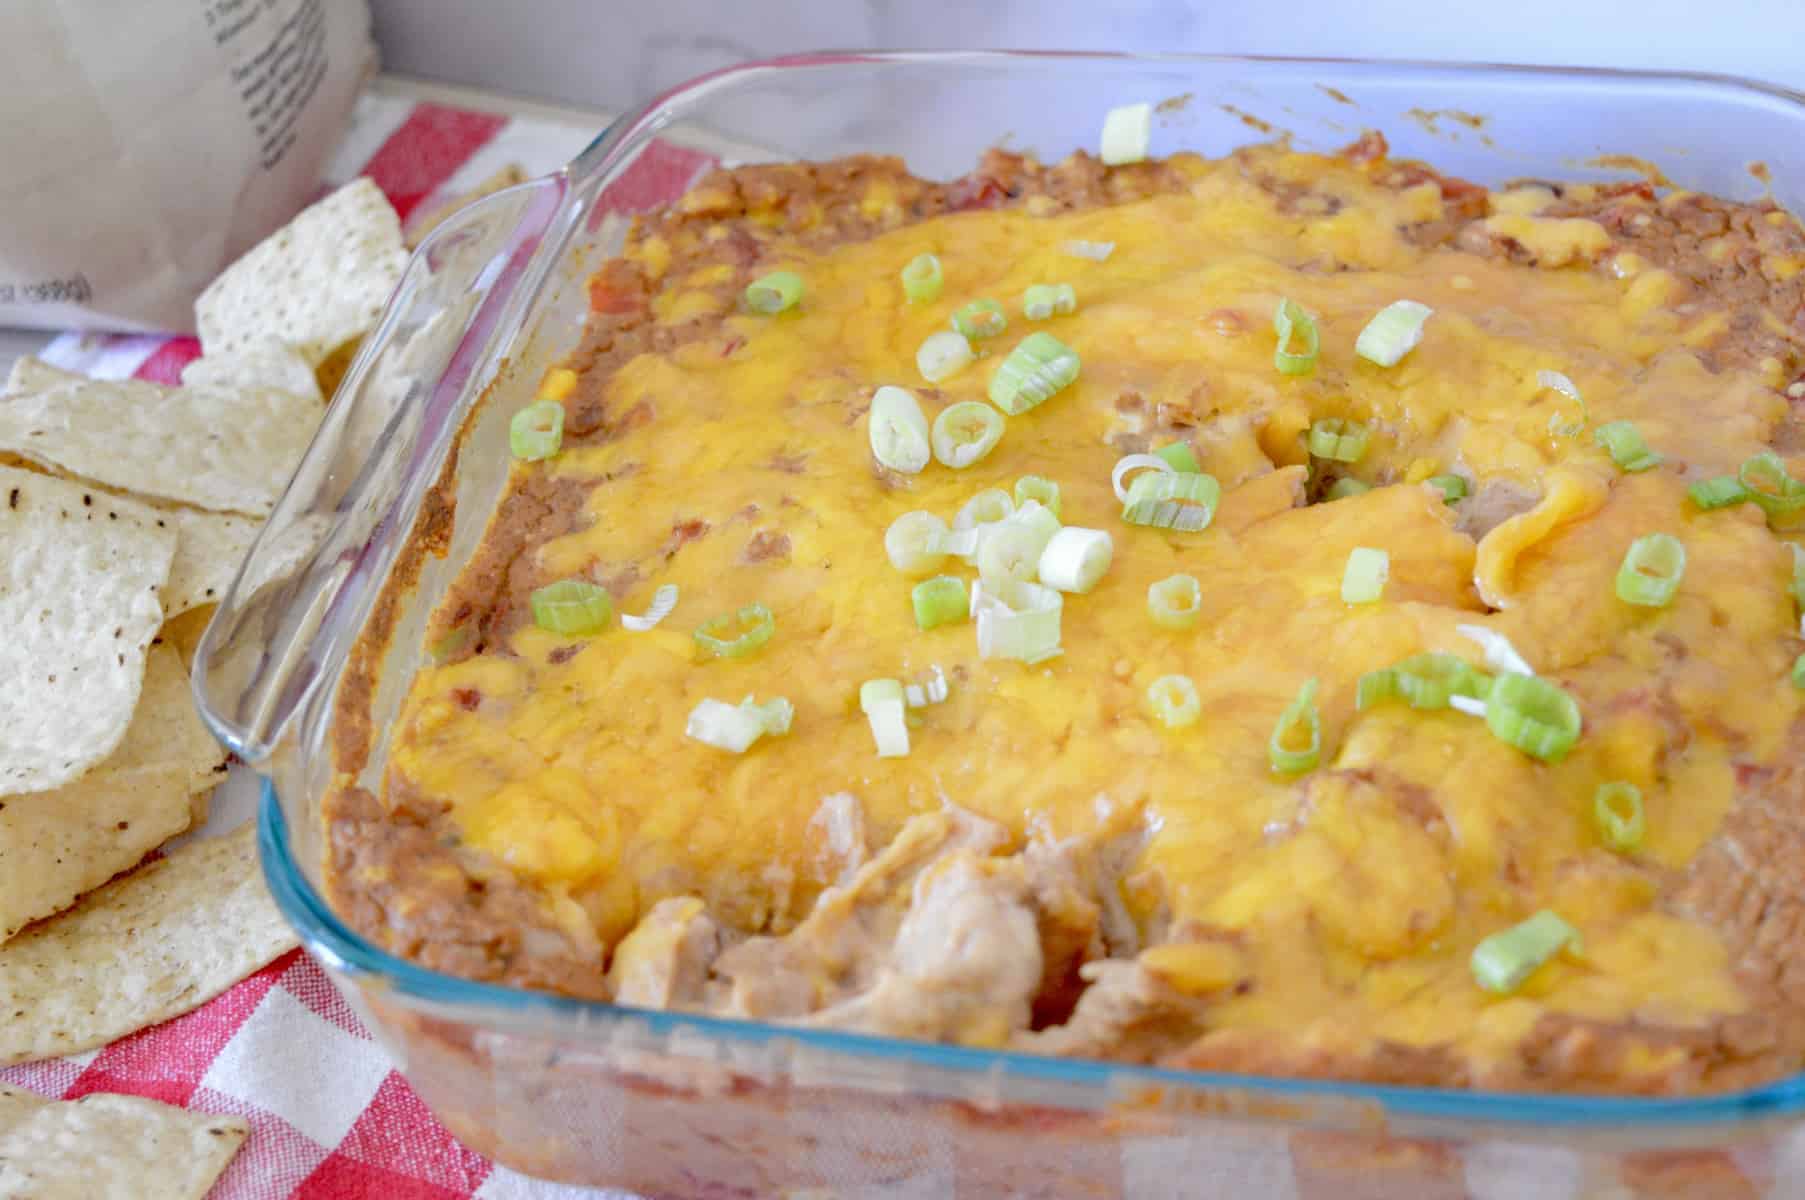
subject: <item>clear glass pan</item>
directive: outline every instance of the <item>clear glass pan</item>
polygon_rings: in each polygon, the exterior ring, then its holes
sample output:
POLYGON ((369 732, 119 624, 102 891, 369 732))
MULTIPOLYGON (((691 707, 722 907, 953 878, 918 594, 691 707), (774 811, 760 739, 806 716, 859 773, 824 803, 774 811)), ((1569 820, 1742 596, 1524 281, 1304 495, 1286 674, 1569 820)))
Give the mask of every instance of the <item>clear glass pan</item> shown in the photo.
POLYGON ((1623 178, 1601 155, 1632 155, 1656 162, 1677 185, 1747 200, 1767 190, 1797 212, 1805 191, 1805 97, 1720 77, 1470 65, 1059 54, 826 54, 744 66, 698 79, 615 124, 565 170, 476 204, 428 239, 346 378, 324 426, 205 638, 196 665, 198 699, 214 730, 266 776, 260 846, 275 898, 434 1110, 470 1145, 531 1174, 672 1196, 768 1196, 810 1188, 840 1195, 1567 1197, 1666 1195, 1805 1196, 1805 1075, 1744 1093, 1680 1101, 1485 1094, 1164 1071, 648 1012, 478 984, 429 972, 384 953, 352 931, 323 902, 321 801, 340 770, 373 781, 384 759, 380 735, 365 764, 335 759, 335 712, 359 641, 410 537, 444 536, 447 552, 390 592, 398 619, 367 704, 373 728, 384 729, 420 656, 422 622, 476 544, 505 479, 506 416, 577 338, 586 309, 585 279, 617 247, 650 175, 669 167, 668 138, 744 162, 893 153, 927 177, 958 176, 998 141, 1052 160, 1093 143, 1102 112, 1128 100, 1187 100, 1163 108, 1152 149, 1220 154, 1285 131, 1303 148, 1331 149, 1377 127, 1400 154, 1475 180, 1623 178))

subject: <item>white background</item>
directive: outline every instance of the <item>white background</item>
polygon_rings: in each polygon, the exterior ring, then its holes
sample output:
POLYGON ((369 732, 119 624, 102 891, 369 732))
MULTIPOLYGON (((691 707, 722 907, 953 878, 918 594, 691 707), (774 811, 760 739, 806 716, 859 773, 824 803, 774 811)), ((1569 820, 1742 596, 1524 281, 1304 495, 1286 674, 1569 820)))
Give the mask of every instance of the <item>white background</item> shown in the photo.
POLYGON ((465 0, 371 0, 386 69, 576 104, 617 109, 633 106, 701 72, 744 59, 815 49, 918 48, 1044 48, 1438 58, 1570 65, 1655 67, 1741 74, 1805 90, 1805 0, 1233 0, 1094 0, 1086 4, 1010 0, 465 0))

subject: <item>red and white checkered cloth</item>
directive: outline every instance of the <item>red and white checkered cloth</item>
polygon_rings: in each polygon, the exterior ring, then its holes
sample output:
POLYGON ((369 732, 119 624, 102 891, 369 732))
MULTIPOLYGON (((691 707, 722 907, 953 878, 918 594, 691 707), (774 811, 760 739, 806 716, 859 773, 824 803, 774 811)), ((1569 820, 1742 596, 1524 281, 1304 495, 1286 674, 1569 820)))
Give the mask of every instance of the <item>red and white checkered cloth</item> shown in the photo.
MULTIPOLYGON (((301 951, 292 951, 197 1011, 84 1055, 0 1069, 0 1081, 64 1100, 96 1092, 133 1093, 210 1114, 239 1114, 250 1122, 252 1135, 210 1194, 211 1200, 355 1200, 559 1200, 627 1195, 541 1183, 502 1168, 462 1146, 428 1111, 317 965, 301 951)), ((381 187, 403 219, 474 188, 510 162, 536 175, 555 169, 581 150, 596 129, 548 120, 517 118, 374 92, 363 96, 323 188, 365 173, 381 187)), ((194 338, 64 334, 39 353, 58 366, 104 378, 135 378, 173 384, 200 349, 194 338)), ((678 194, 712 159, 700 151, 660 142, 635 162, 615 202, 634 209, 678 194)), ((212 831, 244 819, 255 792, 241 771, 216 800, 212 831)))

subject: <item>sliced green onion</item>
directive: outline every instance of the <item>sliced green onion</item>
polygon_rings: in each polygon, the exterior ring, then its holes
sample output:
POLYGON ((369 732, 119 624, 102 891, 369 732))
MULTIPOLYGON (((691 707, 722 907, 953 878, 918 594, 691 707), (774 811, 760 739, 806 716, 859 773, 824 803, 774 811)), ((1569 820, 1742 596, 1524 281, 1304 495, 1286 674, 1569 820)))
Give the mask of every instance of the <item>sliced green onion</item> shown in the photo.
POLYGON ((916 474, 925 468, 931 457, 929 425, 919 403, 913 394, 904 388, 886 385, 878 388, 873 397, 868 417, 869 438, 873 455, 883 467, 906 474, 916 474))
POLYGON ((1115 242, 1106 242, 1072 239, 1062 243, 1062 250, 1067 254, 1099 262, 1106 261, 1111 255, 1115 247, 1115 242))
POLYGON ((1791 670, 1790 677, 1794 687, 1805 691, 1805 654, 1801 654, 1795 661, 1791 670))
POLYGON ((1400 699, 1413 708, 1421 710, 1447 709, 1455 695, 1483 701, 1490 693, 1493 680, 1457 655, 1444 652, 1431 652, 1407 658, 1389 667, 1363 674, 1358 681, 1357 708, 1363 710, 1390 699, 1400 699))
POLYGON ((1536 380, 1538 387, 1556 391, 1579 406, 1581 420, 1576 423, 1562 423, 1558 412, 1552 415, 1548 425, 1549 431, 1557 436, 1574 437, 1582 433, 1589 419, 1589 410, 1579 389, 1568 376, 1558 371, 1542 370, 1537 373, 1536 380))
POLYGON ((656 627, 675 609, 679 596, 679 588, 673 584, 665 584, 656 589, 646 613, 642 615, 622 614, 620 619, 624 628, 633 631, 648 631, 656 627))
POLYGON ((942 410, 933 421, 930 440, 934 457, 943 464, 954 469, 963 469, 982 461, 999 443, 1004 431, 1004 418, 988 405, 978 401, 960 401, 942 410))
POLYGON ((965 581, 956 577, 943 575, 929 579, 915 585, 911 595, 913 609, 918 628, 925 631, 946 624, 964 621, 969 615, 969 603, 965 581))
POLYGON ((995 591, 980 582, 972 590, 971 610, 976 621, 980 659, 1005 658, 1033 664, 1059 655, 1063 598, 1055 589, 1031 583, 1016 583, 995 591))
POLYGON ((1160 677, 1149 686, 1147 693, 1148 703, 1156 719, 1168 729, 1183 728, 1195 723, 1201 714, 1201 700, 1195 684, 1185 675, 1172 674, 1160 677))
POLYGON ((1206 474, 1149 473, 1137 476, 1129 488, 1121 518, 1129 524, 1188 532, 1200 531, 1208 527, 1213 518, 1220 496, 1220 485, 1213 476, 1206 474))
POLYGON ((1638 538, 1632 543, 1621 564, 1616 577, 1615 588, 1617 596, 1626 603, 1647 607, 1664 607, 1670 603, 1683 577, 1686 563, 1685 546, 1669 534, 1657 533, 1638 538))
POLYGON ((1623 853, 1634 852, 1640 845, 1645 834, 1646 820, 1642 794, 1639 788, 1627 782, 1617 781, 1601 784, 1596 790, 1594 800, 1594 820, 1602 839, 1611 849, 1623 853))
MULTIPOLYGON (((1045 506, 1031 499, 999 520, 980 521, 951 535, 949 544, 954 552, 979 568, 981 578, 994 587, 1013 581, 1032 581, 1035 577, 1042 553, 1061 528, 1060 523, 1045 506), (995 546, 989 545, 996 537, 1005 534, 995 546)), ((997 511, 996 497, 1007 497, 999 488, 980 493, 981 503, 997 511)))
POLYGON ((1161 473, 1174 473, 1177 469, 1165 457, 1153 454, 1137 453, 1125 455, 1118 459, 1112 470, 1112 487, 1119 501, 1126 502, 1129 494, 1128 477, 1135 471, 1149 470, 1161 473))
POLYGON ((893 566, 907 575, 916 576, 929 574, 938 568, 945 559, 948 528, 941 518, 930 512, 914 511, 900 515, 886 530, 884 541, 886 553, 893 566))
POLYGON ((778 271, 767 274, 747 286, 743 296, 746 307, 754 312, 767 315, 777 314, 794 307, 802 297, 804 284, 800 275, 790 271, 778 271))
POLYGON ((901 683, 894 679, 875 679, 864 682, 860 690, 860 706, 867 718, 879 757, 905 757, 911 750, 907 724, 905 695, 901 683))
POLYGON ((1022 506, 1029 500, 1039 501, 1057 520, 1061 512, 1061 490, 1058 483, 1043 477, 1030 475, 1018 479, 1014 488, 1014 499, 1017 506, 1022 506))
POLYGON ((1331 485, 1326 494, 1326 500, 1333 501, 1348 498, 1366 493, 1371 490, 1371 486, 1363 481, 1352 477, 1344 477, 1337 480, 1331 485))
POLYGON ((1357 355, 1383 367, 1393 367, 1421 342, 1424 324, 1434 311, 1430 306, 1406 299, 1392 302, 1373 317, 1357 337, 1355 349, 1357 355))
POLYGON ((1458 712, 1484 720, 1488 715, 1487 701, 1457 694, 1450 696, 1448 707, 1458 712))
POLYGON ((1445 504, 1454 504, 1465 498, 1469 491, 1469 485, 1464 477, 1452 474, 1444 474, 1431 477, 1425 482, 1441 491, 1445 504))
POLYGON ((983 538, 983 528, 973 528, 954 531, 948 535, 944 543, 947 553, 963 560, 969 564, 975 561, 975 556, 983 538))
POLYGON ((1275 366, 1283 374, 1290 376, 1307 375, 1314 370, 1319 353, 1320 339, 1316 318, 1295 302, 1287 298, 1279 301, 1274 314, 1274 328, 1277 335, 1275 354, 1275 366), (1293 337, 1300 343, 1298 348, 1292 349, 1293 337))
POLYGON ((970 340, 977 340, 1001 335, 1007 328, 1007 317, 1001 305, 993 299, 981 298, 966 303, 954 311, 951 320, 954 329, 961 335, 970 340))
POLYGON ((1170 630, 1186 630, 1195 626, 1201 613, 1201 585, 1192 574, 1175 574, 1149 586, 1147 604, 1149 615, 1156 625, 1170 630))
POLYGON ((907 299, 913 303, 931 302, 941 296, 944 281, 942 267, 939 259, 931 253, 923 253, 911 260, 901 271, 901 280, 907 299))
POLYGON ((1028 499, 1017 506, 1014 514, 1008 523, 1028 529, 1037 539, 1037 553, 1045 547, 1061 528, 1060 522, 1047 507, 1036 500, 1028 499))
POLYGON ((1074 350, 1044 331, 1037 331, 1023 338, 999 365, 990 378, 988 393, 990 400, 1009 415, 1018 415, 1037 406, 1075 381, 1080 371, 1080 358, 1074 350))
POLYGON ((1638 473, 1650 469, 1664 461, 1664 457, 1648 448, 1634 422, 1619 420, 1600 425, 1594 432, 1595 441, 1607 450, 1615 464, 1626 473, 1638 473))
POLYGON ((1695 506, 1704 512, 1736 505, 1751 500, 1750 491, 1735 476, 1722 476, 1692 483, 1687 491, 1695 506))
POLYGON ((1748 498, 1759 506, 1770 516, 1790 514, 1805 505, 1805 484, 1793 479, 1784 461, 1771 451, 1764 451, 1743 462, 1736 477, 1748 493, 1748 498))
POLYGON ((956 513, 953 526, 954 530, 969 530, 1006 520, 1015 514, 1015 504, 1009 493, 999 488, 989 488, 976 493, 956 513))
POLYGON ((990 589, 1002 589, 1005 585, 1032 581, 1035 577, 1041 553, 1049 542, 1036 530, 1012 518, 987 529, 978 546, 975 557, 980 579, 990 589))
POLYGON ((891 678, 870 679, 861 684, 859 696, 861 712, 869 712, 878 705, 894 701, 900 703, 905 699, 903 687, 899 680, 891 678))
POLYGON ((915 678, 924 682, 907 684, 904 690, 906 706, 912 709, 921 708, 944 702, 950 694, 944 673, 940 666, 936 665, 928 672, 915 678))
POLYGON ((738 707, 759 719, 766 735, 780 736, 788 733, 793 722, 794 707, 786 697, 777 697, 761 705, 749 694, 738 707))
POLYGON ((1175 472, 1193 474, 1202 473, 1202 467, 1190 445, 1181 441, 1169 444, 1154 451, 1154 455, 1167 463, 1175 472))
POLYGON ((1307 436, 1307 450, 1313 457, 1348 463, 1357 463, 1367 450, 1371 435, 1370 429, 1361 423, 1338 418, 1327 418, 1314 421, 1307 436))
POLYGON ((1107 572, 1113 558, 1113 539, 1107 531, 1073 526, 1059 528, 1046 543, 1037 563, 1039 581, 1045 586, 1067 593, 1085 594, 1092 590, 1107 572))
POLYGON ((1321 749, 1321 723, 1315 700, 1319 682, 1313 677, 1305 683, 1296 697, 1281 715, 1269 739, 1269 760, 1272 771, 1279 774, 1290 775, 1314 769, 1318 765, 1321 749), (1301 747, 1296 746, 1301 736, 1305 744, 1301 747))
POLYGON ((1805 547, 1792 543, 1788 543, 1793 563, 1791 593, 1802 613, 1805 613, 1805 547))
POLYGON ((509 434, 510 452, 514 458, 525 461, 539 461, 553 456, 560 450, 565 414, 564 405, 554 400, 540 399, 516 412, 510 421, 509 434))
POLYGON ((1147 102, 1115 107, 1106 114, 1101 133, 1099 158, 1106 165, 1119 165, 1140 162, 1147 157, 1150 144, 1153 106, 1147 102))
POLYGON ((1570 924, 1551 911, 1544 909, 1517 925, 1486 937, 1474 950, 1469 964, 1477 985, 1490 992, 1504 994, 1515 992, 1540 967, 1567 946, 1579 946, 1579 934, 1570 924))
POLYGON ((713 699, 704 699, 698 703, 688 716, 685 731, 686 736, 718 749, 737 754, 743 753, 768 731, 764 713, 755 705, 734 705, 713 699))
POLYGON ((916 359, 919 372, 928 382, 937 383, 956 375, 974 361, 975 355, 967 339, 957 332, 946 330, 929 335, 918 348, 916 359))
POLYGON ((1389 553, 1383 549, 1357 547, 1350 552, 1345 566, 1341 589, 1343 602, 1350 604, 1369 604, 1381 599, 1389 573, 1389 553))
POLYGON ((1478 644, 1482 649, 1487 666, 1496 672, 1515 673, 1534 676, 1535 672, 1505 635, 1487 627, 1470 624, 1456 625, 1456 632, 1478 644))
POLYGON ((605 628, 613 618, 612 598, 606 589, 585 580, 565 579, 534 590, 528 599, 536 626, 554 633, 576 636, 592 634, 605 628))
POLYGON ((765 645, 774 633, 774 617, 768 608, 761 603, 753 603, 733 612, 712 618, 696 630, 693 637, 700 648, 714 657, 733 658, 745 656, 765 645))
POLYGON ((1039 284, 1030 286, 1025 290, 1022 302, 1024 316, 1031 320, 1045 320, 1057 315, 1067 315, 1075 311, 1077 304, 1075 289, 1068 282, 1049 285, 1039 284))
POLYGON ((1539 760, 1556 763, 1564 758, 1576 742, 1581 731, 1581 717, 1577 704, 1567 692, 1543 678, 1507 672, 1495 679, 1485 702, 1485 719, 1494 736, 1539 760))

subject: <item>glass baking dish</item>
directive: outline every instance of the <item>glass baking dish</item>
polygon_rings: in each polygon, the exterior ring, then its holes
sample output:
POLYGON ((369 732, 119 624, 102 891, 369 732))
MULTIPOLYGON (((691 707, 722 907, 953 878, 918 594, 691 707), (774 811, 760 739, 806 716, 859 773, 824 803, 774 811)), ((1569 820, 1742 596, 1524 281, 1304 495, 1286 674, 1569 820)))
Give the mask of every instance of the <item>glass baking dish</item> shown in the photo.
POLYGON ((629 1009, 443 977, 386 954, 353 932, 323 901, 321 800, 340 769, 368 781, 380 776, 384 730, 421 655, 423 621, 480 537, 506 477, 506 418, 577 339, 587 309, 586 278, 619 246, 634 207, 679 193, 698 160, 671 145, 702 146, 729 160, 825 159, 862 151, 900 155, 918 175, 959 176, 997 142, 1053 160, 1094 143, 1102 114, 1115 103, 1163 100, 1152 150, 1217 154, 1285 132, 1303 149, 1333 149, 1376 127, 1397 153, 1474 180, 1623 178, 1629 154, 1658 163, 1675 184, 1747 200, 1767 191, 1796 212, 1805 198, 1805 161, 1775 155, 1805 138, 1805 98, 1772 87, 1712 76, 1440 64, 1080 54, 822 54, 750 65, 703 76, 618 122, 563 171, 484 200, 429 237, 346 378, 321 431, 205 637, 195 666, 200 704, 215 731, 266 777, 261 819, 262 861, 278 903, 432 1108, 469 1145, 531 1175, 672 1196, 875 1195, 1559 1197, 1677 1195, 1805 1197, 1805 1076, 1739 1094, 1675 1101, 1470 1093, 1145 1069, 629 1009), (368 710, 377 736, 366 763, 337 758, 334 715, 348 679, 374 667, 368 710), (393 618, 394 634, 379 662, 356 664, 353 652, 368 622, 393 618), (403 545, 429 535, 443 551, 406 580, 392 578, 403 545))

